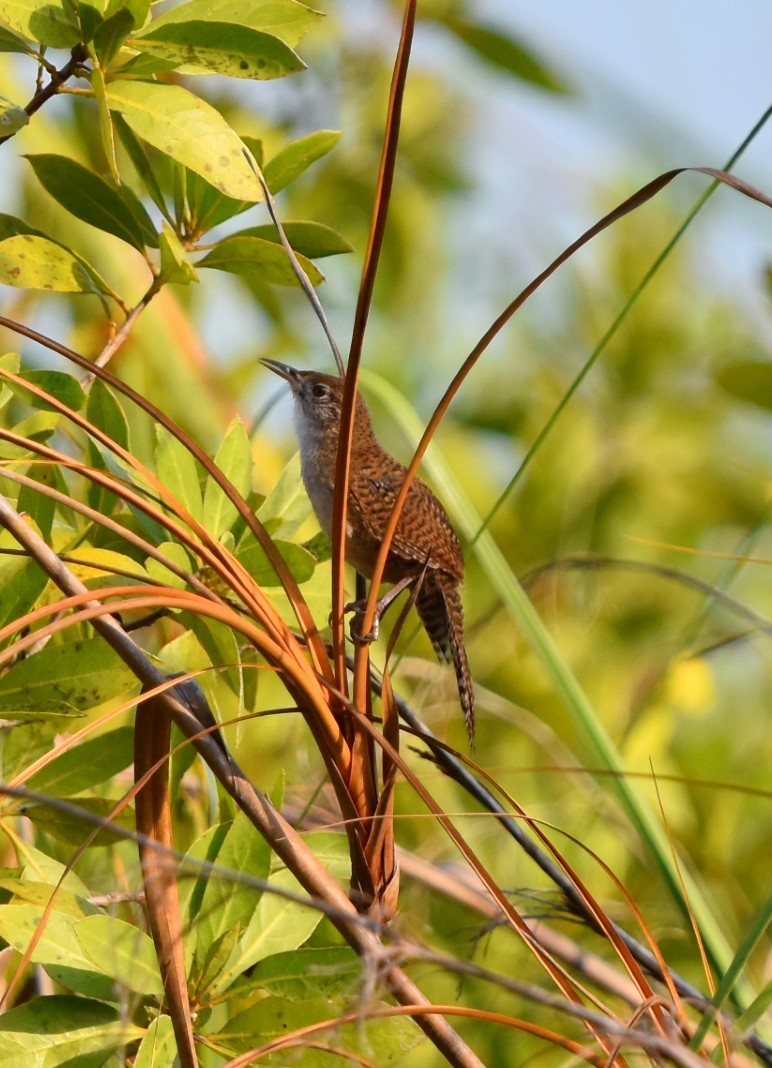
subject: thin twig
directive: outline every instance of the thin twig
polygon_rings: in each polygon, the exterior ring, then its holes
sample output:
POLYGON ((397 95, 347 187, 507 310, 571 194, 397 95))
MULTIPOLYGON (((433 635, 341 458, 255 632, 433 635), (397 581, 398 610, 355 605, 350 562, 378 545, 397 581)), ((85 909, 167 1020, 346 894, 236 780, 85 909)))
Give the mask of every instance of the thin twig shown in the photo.
MULTIPOLYGON (((88 58, 88 52, 85 45, 79 43, 72 49, 71 58, 61 69, 51 72, 51 80, 46 86, 38 89, 32 98, 23 109, 29 117, 38 110, 50 99, 59 92, 62 85, 71 77, 77 74, 78 70, 88 58)), ((10 133, 0 137, 0 145, 12 137, 15 133, 10 133)))

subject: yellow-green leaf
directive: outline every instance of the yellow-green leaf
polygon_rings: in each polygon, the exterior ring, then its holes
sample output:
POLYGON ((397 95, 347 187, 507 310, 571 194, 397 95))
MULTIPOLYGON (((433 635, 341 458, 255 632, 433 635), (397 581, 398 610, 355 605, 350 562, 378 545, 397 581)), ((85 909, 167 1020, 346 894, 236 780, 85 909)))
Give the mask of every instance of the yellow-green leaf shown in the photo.
POLYGON ((106 290, 96 274, 89 269, 72 253, 48 239, 29 234, 25 234, 8 238, 0 243, 0 282, 15 287, 64 292, 96 294, 106 290))
POLYGON ((170 62, 190 74, 210 73, 257 80, 279 78, 304 69, 305 65, 297 54, 278 37, 241 25, 200 20, 170 23, 159 26, 155 21, 144 33, 135 36, 130 43, 141 51, 170 62))
POLYGON ((121 114, 129 127, 136 135, 200 175, 226 195, 240 200, 255 202, 263 199, 260 187, 243 154, 243 143, 219 113, 212 107, 184 88, 173 85, 124 80, 111 83, 108 89, 108 105, 112 111, 121 114))

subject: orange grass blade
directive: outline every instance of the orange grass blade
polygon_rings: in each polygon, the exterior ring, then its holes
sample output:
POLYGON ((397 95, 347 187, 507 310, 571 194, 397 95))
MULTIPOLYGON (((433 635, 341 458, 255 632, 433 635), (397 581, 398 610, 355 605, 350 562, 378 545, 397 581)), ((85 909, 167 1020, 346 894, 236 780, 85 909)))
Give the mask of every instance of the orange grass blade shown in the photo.
MULTIPOLYGON (((185 1068, 198 1068, 186 974, 182 936, 182 922, 176 866, 171 856, 140 841, 138 845, 145 896, 146 911, 159 965, 181 1065, 185 1068)), ((174 849, 168 779, 172 721, 166 704, 156 696, 149 696, 136 707, 134 747, 135 782, 150 774, 136 795, 135 810, 137 831, 146 838, 170 850, 174 849)))
POLYGON ((410 487, 427 447, 453 399, 471 370, 498 334, 530 296, 561 266, 592 239, 614 223, 650 200, 678 176, 690 172, 702 173, 734 189, 768 207, 772 207, 772 199, 764 193, 733 175, 721 170, 703 167, 682 167, 665 172, 648 183, 604 216, 572 243, 526 286, 504 310, 482 336, 451 381, 428 423, 408 468, 406 476, 396 497, 375 567, 370 593, 361 624, 365 632, 373 625, 378 586, 381 580, 391 542, 410 487))
MULTIPOLYGON (((344 596, 345 537, 354 414, 358 374, 363 342, 382 246, 388 212, 398 146, 401 112, 415 22, 416 0, 406 0, 400 40, 391 83, 384 140, 379 168, 371 227, 360 286, 343 393, 333 501, 332 556, 332 634, 334 669, 339 689, 346 692, 345 642, 343 616, 344 596)), ((366 669, 359 672, 355 703, 361 708, 365 708, 366 669)), ((368 661, 366 646, 360 646, 362 653, 360 664, 368 661)), ((377 581, 372 588, 377 592, 377 581)))

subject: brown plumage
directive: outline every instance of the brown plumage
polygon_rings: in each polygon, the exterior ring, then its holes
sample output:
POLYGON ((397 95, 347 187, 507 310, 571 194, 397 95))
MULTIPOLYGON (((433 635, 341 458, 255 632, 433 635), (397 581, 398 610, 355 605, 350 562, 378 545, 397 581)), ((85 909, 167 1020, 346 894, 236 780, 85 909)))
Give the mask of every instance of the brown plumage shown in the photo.
MULTIPOLYGON (((475 704, 473 687, 463 638, 463 610, 458 589, 465 571, 461 547, 444 508, 426 484, 416 477, 412 482, 387 557, 383 580, 394 583, 424 575, 416 600, 417 611, 439 658, 454 665, 462 709, 471 743, 474 739, 475 704)), ((368 407, 359 393, 356 400, 347 519, 346 560, 367 578, 371 578, 390 513, 407 470, 381 447, 373 431, 368 407)), ((332 525, 332 502, 343 387, 343 379, 310 371, 300 371, 274 360, 261 361, 288 382, 295 401, 295 426, 300 448, 302 478, 322 528, 330 537, 332 525)))

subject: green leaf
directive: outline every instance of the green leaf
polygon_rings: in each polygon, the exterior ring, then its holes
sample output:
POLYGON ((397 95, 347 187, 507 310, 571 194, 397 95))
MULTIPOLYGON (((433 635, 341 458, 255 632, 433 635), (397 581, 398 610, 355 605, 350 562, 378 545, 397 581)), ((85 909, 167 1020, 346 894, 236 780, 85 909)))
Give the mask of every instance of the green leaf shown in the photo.
POLYGON ((124 1021, 122 1012, 99 1001, 68 995, 53 995, 36 998, 0 1016, 0 1063, 8 1065, 25 1065, 31 1068, 54 1068, 65 1065, 94 1068, 106 1062, 110 1053, 142 1036, 143 1030, 124 1021), (102 1060, 93 1056, 102 1054, 102 1060))
MULTIPOLYGON (((218 977, 211 982, 210 995, 224 992, 246 970, 265 957, 282 952, 295 950, 309 938, 321 920, 321 913, 300 902, 305 898, 303 890, 288 869, 281 868, 270 875, 270 885, 296 893, 300 901, 296 902, 266 891, 260 896, 236 949, 218 977)), ((345 836, 322 832, 309 834, 308 841, 319 859, 325 854, 324 862, 335 876, 346 877, 351 873, 345 836)))
POLYGON ((18 774, 26 769, 36 760, 51 749, 55 736, 61 728, 61 723, 54 720, 37 720, 29 722, 6 722, 0 729, 0 781, 9 782, 18 774))
POLYGON ((153 21, 148 29, 132 38, 131 45, 146 53, 171 62, 187 74, 211 73, 234 77, 263 80, 282 77, 303 70, 306 66, 293 50, 278 37, 242 25, 202 20, 159 24, 153 21))
POLYGON ((84 955, 99 972, 111 978, 117 983, 139 994, 149 996, 160 996, 164 992, 154 946, 150 937, 140 929, 116 917, 104 915, 93 915, 78 921, 74 928, 76 939, 84 955))
POLYGON ((77 746, 60 755, 29 779, 28 784, 29 788, 38 792, 65 798, 72 797, 107 781, 132 763, 134 730, 127 725, 80 742, 77 746))
POLYGON ((302 481, 300 463, 300 452, 294 454, 283 470, 277 482, 258 510, 257 515, 272 537, 291 538, 311 514, 312 508, 302 481))
MULTIPOLYGON (((33 520, 44 540, 49 541, 55 513, 55 503, 53 499, 37 489, 29 486, 20 487, 17 509, 21 514, 25 514, 33 520)), ((48 464, 32 464, 25 474, 39 485, 51 487, 55 485, 57 481, 55 470, 48 464)))
POLYGON ((730 363, 719 370, 716 375, 717 380, 724 390, 734 397, 767 410, 772 409, 772 363, 759 361, 745 360, 730 363))
POLYGON ((87 43, 92 40, 97 30, 103 21, 103 12, 98 9, 98 4, 84 2, 84 0, 78 0, 77 7, 78 15, 78 19, 81 29, 81 39, 87 43))
MULTIPOLYGON (((237 926, 246 927, 254 913, 260 897, 260 891, 236 881, 229 875, 220 876, 213 871, 206 879, 202 894, 200 886, 189 900, 192 910, 188 918, 193 927, 195 939, 195 957, 202 961, 209 952, 230 929, 237 926)), ((216 852, 210 847, 198 855, 226 868, 249 877, 267 879, 270 868, 270 851, 266 843, 240 812, 222 835, 210 840, 217 845, 216 852)), ((199 843, 204 848, 205 841, 199 843)))
POLYGON ((127 7, 120 9, 104 21, 98 28, 94 36, 94 46, 100 61, 104 67, 108 67, 126 41, 129 35, 138 26, 132 13, 127 7))
POLYGON ((533 85, 554 93, 566 94, 571 92, 566 82, 539 60, 530 49, 510 35, 494 28, 460 15, 449 14, 438 19, 453 35, 487 63, 533 85))
POLYGON ((198 276, 188 258, 187 253, 176 234, 165 220, 159 235, 159 242, 161 261, 160 281, 164 283, 190 284, 192 282, 198 282, 198 276))
POLYGON ((69 716, 78 715, 112 698, 118 697, 133 688, 136 683, 135 677, 111 648, 99 637, 47 645, 37 653, 15 664, 0 680, 0 710, 5 717, 15 717, 30 713, 69 716))
POLYGON ((47 238, 24 234, 0 242, 0 282, 13 287, 88 294, 109 293, 109 289, 93 269, 73 253, 47 238))
MULTIPOLYGON (((35 387, 44 391, 73 411, 79 411, 86 403, 86 394, 77 379, 65 372, 49 370, 30 370, 22 372, 21 377, 35 387)), ((57 411, 54 407, 41 397, 19 385, 14 384, 12 388, 31 406, 44 411, 57 411)))
MULTIPOLYGON (((353 252, 353 246, 341 235, 326 225, 309 221, 283 222, 283 228, 293 250, 308 258, 313 259, 353 252)), ((241 230, 237 236, 250 236, 281 244, 281 240, 276 228, 272 223, 241 230)))
MULTIPOLYGON (((255 237, 234 235, 219 242, 195 265, 199 268, 216 269, 257 279, 265 283, 284 285, 297 285, 297 279, 284 249, 276 243, 255 237)), ((319 284, 325 278, 311 261, 300 255, 298 259, 313 285, 319 284)))
POLYGON ((0 356, 0 408, 4 407, 13 396, 13 391, 2 376, 2 371, 6 371, 12 374, 18 375, 21 365, 20 356, 16 353, 10 352, 0 356))
MULTIPOLYGON (((29 117, 25 109, 4 97, 0 97, 0 136, 5 137, 13 135, 29 123, 29 117)), ((0 48, 0 52, 8 50, 0 48)), ((3 42, 0 36, 0 44, 3 42)))
POLYGON ((175 1063, 177 1049, 172 1022, 170 1016, 162 1014, 155 1018, 151 1023, 141 1043, 134 1062, 133 1068, 167 1068, 175 1063))
POLYGON ((30 45, 23 39, 4 26, 0 25, 0 52, 21 53, 30 54, 31 50, 30 45))
MULTIPOLYGON (((241 418, 235 417, 228 428, 214 458, 215 463, 243 497, 247 496, 251 487, 251 476, 252 464, 251 443, 241 418)), ((226 531, 231 529, 239 514, 236 508, 213 478, 209 476, 205 485, 203 515, 203 525, 218 538, 226 531)))
POLYGON ((45 237, 46 235, 28 224, 21 219, 4 213, 0 213, 0 242, 10 237, 25 234, 30 234, 38 236, 45 237))
MULTIPOLYGON (((236 557, 258 585, 269 587, 280 585, 280 581, 262 546, 257 542, 251 532, 247 532, 240 541, 236 550, 236 557)), ((292 542, 278 540, 274 538, 274 545, 289 568, 298 584, 308 581, 314 573, 316 561, 312 554, 302 546, 292 542)))
POLYGON ((125 413, 115 395, 98 377, 91 385, 86 413, 89 422, 107 434, 111 440, 125 449, 129 447, 128 425, 125 413))
POLYGON ((340 138, 340 131, 321 130, 305 136, 287 145, 265 164, 262 174, 271 193, 275 194, 291 183, 312 164, 330 152, 340 138))
MULTIPOLYGON (((73 931, 78 919, 69 912, 65 912, 56 907, 51 912, 40 939, 32 952, 32 962, 44 964, 62 964, 78 967, 90 967, 89 961, 82 952, 73 931)), ((40 903, 14 902, 0 906, 0 936, 21 953, 26 949, 40 922, 42 909, 40 903)))
MULTIPOLYGON (((153 557, 148 557, 146 561, 146 568, 149 575, 155 582, 177 589, 185 589, 188 583, 153 557)), ((189 574, 193 569, 188 553, 182 545, 176 542, 165 541, 158 544, 156 548, 174 564, 189 574)))
POLYGON ((82 814, 65 811, 54 804, 24 803, 22 810, 39 832, 49 835, 68 845, 81 846, 88 835, 98 827, 99 833, 89 847, 108 847, 125 840, 125 832, 135 832, 135 818, 133 808, 125 808, 117 815, 112 814, 116 801, 103 797, 79 797, 75 803, 82 814), (123 828, 124 835, 112 830, 115 825, 123 828))
MULTIPOLYGON (((379 1068, 410 1063, 405 1059, 408 1052, 424 1039, 414 1021, 404 1017, 361 1019, 352 1024, 337 1025, 335 1017, 346 1012, 351 1006, 345 999, 331 999, 318 996, 307 1000, 295 1001, 277 997, 266 997, 229 1019, 217 1036, 231 1054, 245 1053, 252 1048, 323 1021, 330 1021, 330 1033, 334 1033, 336 1046, 346 1051, 347 1059, 354 1063, 373 1063, 373 1051, 377 1051, 375 1062, 379 1068)), ((317 1068, 329 1062, 329 1056, 322 1055, 322 1059, 304 1057, 302 1064, 317 1068)))
POLYGON ((262 960, 257 964, 250 977, 250 984, 277 996, 293 1000, 303 1000, 316 996, 334 997, 354 993, 363 981, 363 963, 354 951, 346 946, 329 946, 325 947, 304 947, 298 950, 275 954, 262 960))
POLYGON ((203 505, 197 464, 192 455, 185 446, 164 427, 159 424, 156 426, 157 444, 155 458, 157 475, 163 484, 187 510, 194 519, 200 522, 203 516, 203 505))
POLYGON ((49 194, 68 211, 81 220, 126 242, 141 251, 146 244, 157 245, 157 238, 153 224, 137 197, 129 197, 126 189, 97 175, 92 171, 68 157, 52 154, 26 155, 38 179, 49 194))
POLYGON ((43 0, 0 0, 0 19, 12 30, 29 39, 37 41, 48 47, 59 48, 71 48, 80 41, 81 35, 73 5, 64 0, 43 0))
POLYGON ((291 47, 313 26, 322 18, 323 14, 293 0, 192 0, 167 11, 154 21, 154 28, 194 20, 199 20, 229 23, 271 34, 279 38, 291 47))
POLYGON ((108 103, 111 110, 121 115, 134 133, 175 160, 199 174, 226 195, 241 200, 256 202, 262 200, 262 192, 243 154, 242 142, 217 111, 193 94, 179 86, 147 82, 121 80, 109 84, 108 103))
POLYGON ((21 618, 36 602, 47 585, 48 580, 46 575, 36 563, 22 555, 5 555, 2 550, 9 549, 19 551, 21 546, 7 531, 0 532, 0 589, 2 593, 0 600, 0 627, 21 618))
POLYGON ((145 189, 157 208, 168 218, 164 197, 156 176, 146 147, 134 134, 120 114, 114 114, 113 119, 114 127, 145 189))

